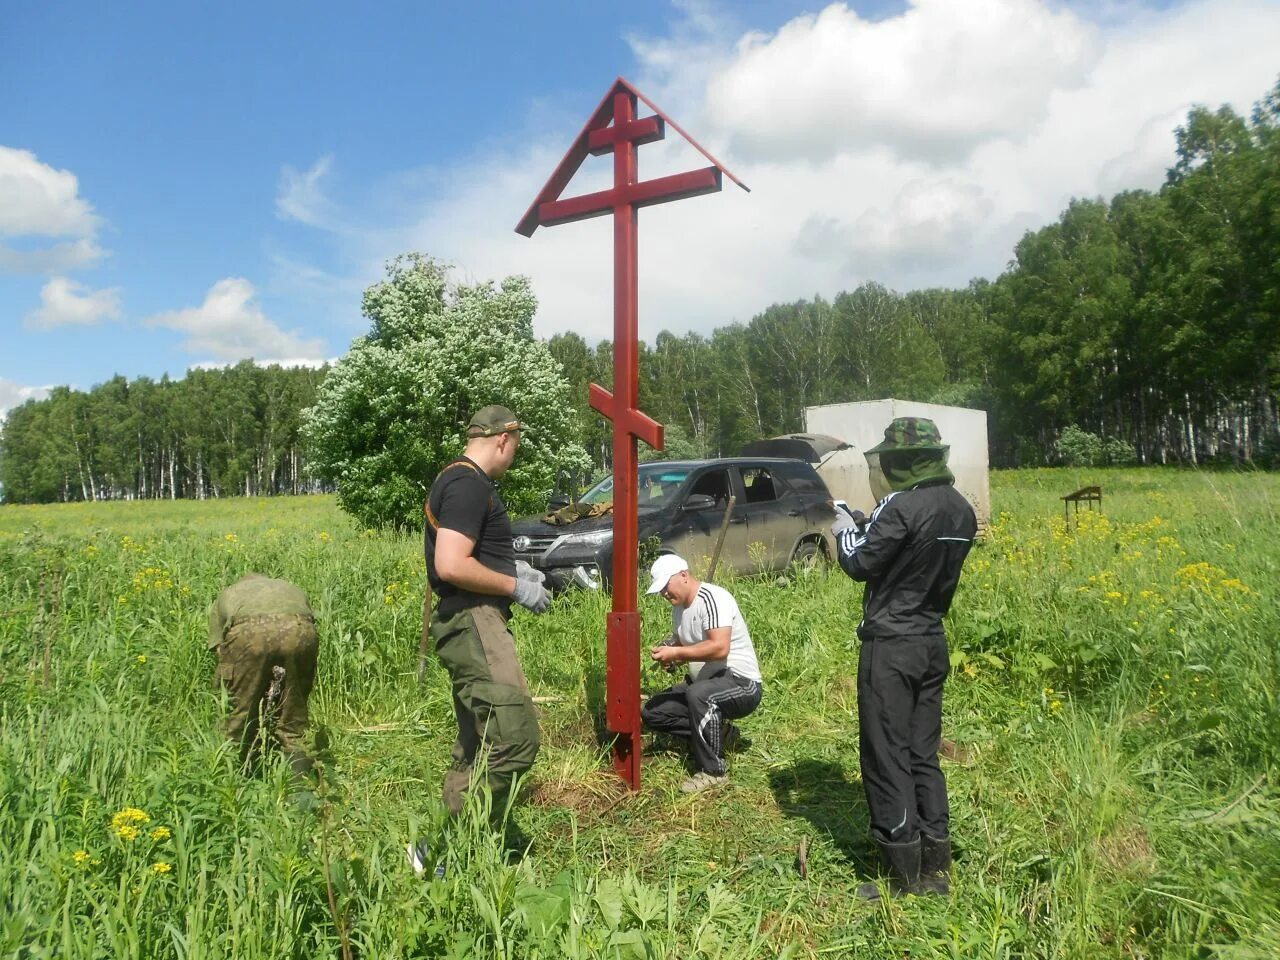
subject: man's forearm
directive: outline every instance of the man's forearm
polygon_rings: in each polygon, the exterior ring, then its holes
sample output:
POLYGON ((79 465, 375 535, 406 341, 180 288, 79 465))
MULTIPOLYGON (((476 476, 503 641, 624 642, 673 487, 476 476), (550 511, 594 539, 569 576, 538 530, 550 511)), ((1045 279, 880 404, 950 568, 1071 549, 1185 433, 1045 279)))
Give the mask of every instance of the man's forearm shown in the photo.
POLYGON ((722 660, 728 656, 730 644, 727 640, 711 639, 705 639, 698 643, 678 648, 677 659, 687 662, 700 662, 722 660))
POLYGON ((515 578, 490 569, 473 557, 465 557, 455 562, 455 566, 447 572, 440 572, 440 576, 454 586, 471 592, 502 597, 510 597, 515 588, 515 578))

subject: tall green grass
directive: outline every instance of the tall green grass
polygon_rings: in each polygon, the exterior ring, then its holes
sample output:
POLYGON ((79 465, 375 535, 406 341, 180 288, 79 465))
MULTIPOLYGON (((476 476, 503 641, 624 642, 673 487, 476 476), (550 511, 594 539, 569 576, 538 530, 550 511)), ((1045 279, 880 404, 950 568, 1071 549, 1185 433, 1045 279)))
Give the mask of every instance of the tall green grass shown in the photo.
MULTIPOLYGON (((731 758, 731 785, 693 798, 679 793, 686 758, 664 747, 646 754, 643 791, 620 791, 602 741, 605 597, 583 593, 559 599, 547 616, 516 615, 515 634, 542 716, 544 750, 510 814, 534 844, 525 858, 511 863, 476 809, 448 832, 450 872, 442 883, 415 878, 402 856, 404 841, 440 830, 439 786, 454 733, 447 678, 434 662, 416 679, 422 568, 419 542, 354 529, 326 498, 0 508, 0 957, 828 957, 1269 957, 1280 954, 1280 716, 1276 594, 1279 482, 1274 476, 1153 471, 1022 471, 994 475, 992 532, 973 552, 949 624, 955 670, 946 690, 945 735, 959 745, 960 762, 947 764, 957 856, 953 898, 859 904, 851 892, 872 866, 857 758, 855 677, 860 588, 838 572, 799 572, 789 580, 729 582, 751 625, 766 677, 765 703, 743 726, 751 745, 731 758), (321 623, 322 649, 312 720, 327 736, 319 805, 304 810, 283 767, 247 781, 217 731, 222 709, 205 643, 207 607, 222 585, 252 568, 291 578, 309 592, 321 623), (1064 525, 1058 496, 1086 483, 1103 484, 1106 510, 1064 525), (801 842, 807 846, 807 878, 795 864, 801 842)), ((668 629, 666 603, 646 598, 644 636, 655 643, 668 629)), ((645 689, 658 690, 670 678, 646 665, 645 689)))

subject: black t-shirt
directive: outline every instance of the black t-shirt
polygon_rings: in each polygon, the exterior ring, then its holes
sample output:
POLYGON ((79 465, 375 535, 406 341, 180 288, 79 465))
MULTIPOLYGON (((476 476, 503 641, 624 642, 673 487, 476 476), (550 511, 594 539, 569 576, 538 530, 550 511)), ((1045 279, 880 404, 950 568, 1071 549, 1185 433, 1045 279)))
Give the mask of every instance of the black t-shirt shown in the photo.
POLYGON ((490 569, 515 577, 515 560, 510 519, 507 510, 494 482, 468 458, 462 457, 446 466, 435 478, 427 500, 424 530, 424 550, 430 585, 440 599, 439 610, 443 615, 479 600, 501 604, 508 603, 506 598, 485 596, 461 589, 441 579, 434 570, 434 554, 436 543, 436 526, 456 531, 476 541, 471 556, 490 569))

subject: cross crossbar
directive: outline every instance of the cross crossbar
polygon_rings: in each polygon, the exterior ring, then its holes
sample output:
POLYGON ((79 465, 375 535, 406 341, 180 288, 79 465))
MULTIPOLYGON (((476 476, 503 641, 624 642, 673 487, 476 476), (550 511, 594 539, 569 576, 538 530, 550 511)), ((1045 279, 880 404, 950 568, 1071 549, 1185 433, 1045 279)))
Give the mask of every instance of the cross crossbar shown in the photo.
POLYGON ((721 172, 716 168, 711 167, 677 174, 540 205, 538 218, 543 226, 552 226, 612 213, 618 206, 628 204, 640 208, 716 192, 721 189, 721 172))

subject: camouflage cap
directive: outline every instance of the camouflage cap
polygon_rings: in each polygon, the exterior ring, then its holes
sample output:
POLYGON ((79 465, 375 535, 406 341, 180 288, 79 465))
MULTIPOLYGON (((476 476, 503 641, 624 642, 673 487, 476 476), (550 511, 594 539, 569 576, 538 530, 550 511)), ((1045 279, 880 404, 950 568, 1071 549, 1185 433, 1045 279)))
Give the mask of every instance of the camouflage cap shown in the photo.
POLYGON ((899 451, 934 451, 945 452, 949 450, 949 445, 943 444, 936 424, 931 419, 916 417, 900 417, 894 419, 885 430, 884 439, 881 443, 866 452, 870 454, 875 454, 899 451))
POLYGON ((477 411, 468 423, 467 436, 470 438, 495 436, 503 433, 523 430, 524 426, 509 408, 499 405, 488 405, 477 411))

